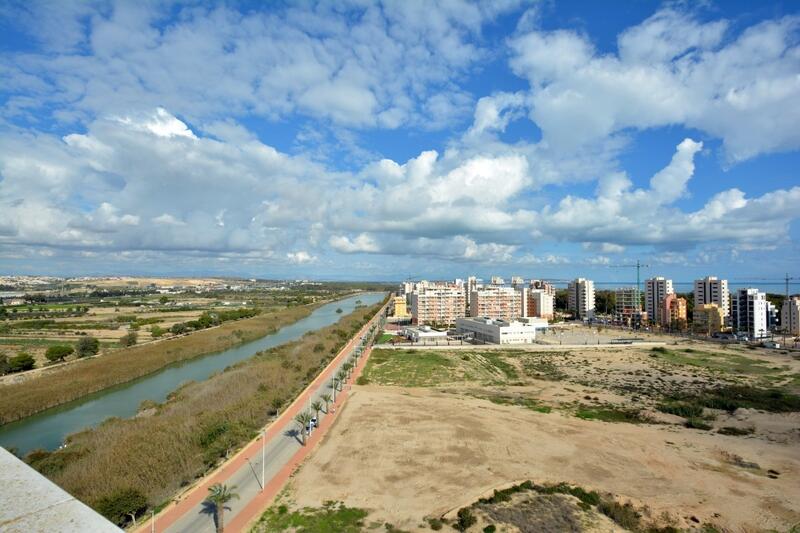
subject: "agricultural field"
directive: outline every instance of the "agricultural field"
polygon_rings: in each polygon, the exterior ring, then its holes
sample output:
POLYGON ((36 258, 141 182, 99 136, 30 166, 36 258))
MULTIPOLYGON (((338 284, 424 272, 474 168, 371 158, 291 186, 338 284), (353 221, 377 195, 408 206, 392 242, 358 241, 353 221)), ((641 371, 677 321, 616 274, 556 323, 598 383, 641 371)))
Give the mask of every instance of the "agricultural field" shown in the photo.
POLYGON ((329 434, 256 527, 256 531, 291 531, 289 524, 337 517, 347 520, 352 531, 368 531, 375 525, 394 531, 464 530, 469 531, 773 531, 788 532, 800 522, 800 359, 777 351, 725 348, 710 343, 690 342, 652 347, 637 346, 564 349, 536 346, 529 349, 375 349, 358 384, 329 434))

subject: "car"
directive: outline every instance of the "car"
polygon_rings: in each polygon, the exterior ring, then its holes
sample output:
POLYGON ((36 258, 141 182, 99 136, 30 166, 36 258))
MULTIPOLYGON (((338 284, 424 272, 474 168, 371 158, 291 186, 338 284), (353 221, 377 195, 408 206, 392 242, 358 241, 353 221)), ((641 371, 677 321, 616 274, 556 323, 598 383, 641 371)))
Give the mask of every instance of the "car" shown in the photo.
POLYGON ((315 428, 318 427, 318 422, 316 417, 312 417, 310 424, 311 426, 315 428))

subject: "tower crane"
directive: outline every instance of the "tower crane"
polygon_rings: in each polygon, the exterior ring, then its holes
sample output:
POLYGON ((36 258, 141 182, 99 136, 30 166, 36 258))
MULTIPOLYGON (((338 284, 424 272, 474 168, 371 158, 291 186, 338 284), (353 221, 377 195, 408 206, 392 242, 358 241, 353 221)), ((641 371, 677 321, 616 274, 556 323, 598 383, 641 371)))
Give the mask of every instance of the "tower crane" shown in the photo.
POLYGON ((610 268, 636 268, 636 302, 635 300, 636 312, 641 311, 641 306, 640 273, 641 268, 650 268, 650 265, 641 263, 637 258, 636 264, 629 264, 609 265, 610 268))

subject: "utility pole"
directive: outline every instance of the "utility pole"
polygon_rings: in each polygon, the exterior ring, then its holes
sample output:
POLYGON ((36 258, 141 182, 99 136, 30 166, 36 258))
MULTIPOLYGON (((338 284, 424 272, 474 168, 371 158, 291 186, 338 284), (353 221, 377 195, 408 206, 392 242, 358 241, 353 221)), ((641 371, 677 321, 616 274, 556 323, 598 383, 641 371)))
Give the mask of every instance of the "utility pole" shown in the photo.
POLYGON ((261 463, 262 475, 261 492, 263 492, 265 487, 265 459, 266 437, 266 429, 262 427, 262 459, 261 463))

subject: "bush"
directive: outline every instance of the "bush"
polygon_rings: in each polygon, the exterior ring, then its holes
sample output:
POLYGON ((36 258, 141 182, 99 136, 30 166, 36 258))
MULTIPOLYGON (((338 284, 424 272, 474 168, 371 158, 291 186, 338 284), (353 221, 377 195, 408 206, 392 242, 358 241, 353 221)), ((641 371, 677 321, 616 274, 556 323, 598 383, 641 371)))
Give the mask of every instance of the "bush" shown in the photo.
POLYGON ((484 527, 483 532, 486 533, 495 533, 496 531, 496 526, 492 524, 491 524, 484 527))
POLYGON ((80 358, 95 355, 99 352, 99 347, 100 345, 98 339, 88 336, 80 339, 77 344, 76 347, 77 356, 80 358))
POLYGON ((597 507, 600 512, 607 516, 616 523, 627 530, 636 531, 639 529, 641 516, 636 510, 631 503, 620 504, 613 500, 604 500, 599 503, 597 507))
POLYGON ((132 331, 120 338, 119 342, 122 347, 129 347, 134 345, 137 343, 138 337, 137 333, 134 331, 132 331))
POLYGON ((167 330, 157 325, 153 325, 150 329, 150 333, 152 338, 158 338, 162 336, 166 333, 167 333, 167 330))
POLYGON ((699 417, 703 414, 703 407, 689 402, 679 402, 672 402, 660 404, 657 407, 658 410, 666 413, 684 417, 684 418, 699 417))
POLYGON ((4 375, 10 372, 10 366, 8 357, 4 354, 0 353, 0 375, 4 375))
POLYGON ((732 436, 742 436, 749 435, 754 433, 754 428, 741 428, 729 426, 719 428, 718 433, 720 434, 732 436))
POLYGON ((454 527, 460 531, 465 531, 477 522, 476 516, 475 518, 470 509, 466 507, 459 510, 457 514, 458 520, 454 527))
POLYGON ((140 515, 147 509, 148 505, 146 497, 139 490, 130 488, 130 489, 119 490, 111 495, 100 499, 95 507, 100 513, 111 521, 119 526, 123 526, 128 522, 131 515, 136 516, 140 515))
POLYGON ((691 417, 686 420, 684 425, 688 428, 704 430, 709 430, 713 428, 713 427, 701 419, 696 417, 691 417))
POLYGON ((431 518, 427 520, 429 524, 431 529, 437 531, 441 530, 443 526, 441 519, 437 518, 431 518))
POLYGON ((35 359, 31 355, 21 351, 17 356, 11 357, 8 361, 9 369, 9 373, 12 373, 26 371, 35 368, 35 359))
POLYGON ((49 347, 46 351, 45 355, 48 360, 52 362, 62 361, 68 356, 74 353, 74 347, 67 345, 55 345, 49 347))
POLYGON ((182 334, 187 332, 189 328, 188 327, 186 323, 177 323, 172 325, 170 329, 171 333, 175 334, 176 335, 182 334))

